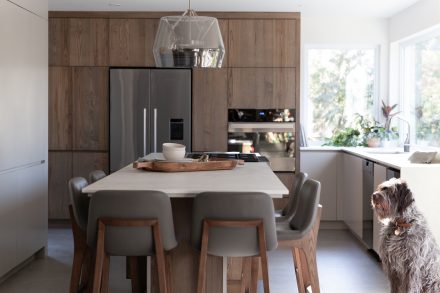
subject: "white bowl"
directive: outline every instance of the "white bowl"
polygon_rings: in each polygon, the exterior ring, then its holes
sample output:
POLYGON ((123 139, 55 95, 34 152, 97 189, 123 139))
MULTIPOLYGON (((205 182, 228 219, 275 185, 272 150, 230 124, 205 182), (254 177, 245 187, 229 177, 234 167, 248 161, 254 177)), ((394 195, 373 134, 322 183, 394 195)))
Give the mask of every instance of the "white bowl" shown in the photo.
POLYGON ((184 150, 186 149, 185 145, 174 143, 164 143, 162 149, 163 155, 167 161, 168 160, 173 161, 180 160, 184 159, 186 151, 184 150))

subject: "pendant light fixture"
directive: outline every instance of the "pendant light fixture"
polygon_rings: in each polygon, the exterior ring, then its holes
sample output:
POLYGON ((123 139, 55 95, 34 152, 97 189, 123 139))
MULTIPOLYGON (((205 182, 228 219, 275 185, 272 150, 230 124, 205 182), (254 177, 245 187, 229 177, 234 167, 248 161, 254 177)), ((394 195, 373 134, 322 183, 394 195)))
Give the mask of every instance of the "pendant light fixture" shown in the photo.
POLYGON ((224 45, 217 19, 213 17, 202 16, 198 16, 195 11, 191 9, 191 0, 189 0, 189 7, 182 16, 166 16, 161 18, 155 40, 153 50, 155 61, 157 67, 194 67, 217 68, 221 67, 225 51, 224 45))

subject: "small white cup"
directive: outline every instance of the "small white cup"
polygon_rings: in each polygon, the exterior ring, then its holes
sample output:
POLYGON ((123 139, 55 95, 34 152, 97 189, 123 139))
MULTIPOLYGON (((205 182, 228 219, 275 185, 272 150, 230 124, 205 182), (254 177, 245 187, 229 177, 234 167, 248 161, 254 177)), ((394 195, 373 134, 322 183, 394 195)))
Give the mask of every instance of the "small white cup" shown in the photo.
POLYGON ((165 159, 171 161, 175 161, 184 159, 186 151, 184 150, 186 149, 185 145, 174 143, 163 143, 162 149, 163 155, 165 159))

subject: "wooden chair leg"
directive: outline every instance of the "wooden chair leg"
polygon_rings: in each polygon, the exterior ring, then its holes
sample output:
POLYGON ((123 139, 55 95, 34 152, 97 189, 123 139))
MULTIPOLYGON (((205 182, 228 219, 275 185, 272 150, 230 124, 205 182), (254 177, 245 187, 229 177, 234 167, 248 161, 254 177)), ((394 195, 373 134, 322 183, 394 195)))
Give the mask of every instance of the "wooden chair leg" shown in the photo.
POLYGON ((268 263, 267 254, 266 243, 264 227, 262 220, 258 225, 257 229, 258 231, 259 248, 260 252, 263 281, 264 293, 270 293, 269 281, 268 268, 268 263))
POLYGON ((131 281, 132 293, 140 293, 142 292, 141 287, 139 276, 139 269, 138 258, 135 256, 129 256, 131 257, 127 257, 129 268, 129 272, 131 281))
POLYGON ((103 265, 102 280, 101 289, 101 293, 108 293, 109 287, 109 273, 110 259, 109 255, 105 254, 103 265))
POLYGON ((305 286, 304 273, 303 266, 304 266, 303 262, 299 248, 294 247, 290 250, 292 250, 292 254, 294 263, 294 267, 296 276, 298 291, 300 293, 305 293, 305 286))
POLYGON ((104 249, 105 245, 104 240, 105 242, 105 225, 99 219, 98 224, 98 233, 96 249, 96 254, 95 269, 94 274, 93 289, 93 293, 100 293, 102 277, 104 263, 105 253, 104 249))
POLYGON ((87 259, 87 255, 88 249, 86 242, 86 237, 85 233, 78 225, 75 219, 72 205, 69 205, 69 212, 72 230, 74 245, 74 256, 72 266, 71 278, 70 283, 70 293, 77 293, 81 289, 82 281, 82 273, 81 273, 87 259))
POLYGON ((208 224, 205 219, 203 222, 202 242, 201 246, 200 259, 199 265, 198 280, 197 293, 205 293, 206 281, 207 254, 208 244, 208 224))
POLYGON ((85 256, 85 252, 79 249, 75 249, 74 254, 72 268, 70 284, 70 293, 77 293, 80 285, 81 275, 81 271, 85 256))
POLYGON ((252 258, 250 257, 243 257, 242 260, 242 275, 241 284, 240 293, 249 293, 251 277, 251 266, 252 258))
POLYGON ((168 292, 166 279, 167 281, 166 272, 165 259, 163 247, 161 240, 160 233, 160 229, 159 222, 157 222, 153 227, 153 231, 155 247, 156 258, 158 274, 159 284, 160 293, 166 293, 168 292))
POLYGON ((167 284, 168 289, 168 293, 171 293, 175 291, 173 291, 172 282, 172 277, 171 272, 172 274, 171 267, 171 258, 169 254, 165 255, 166 266, 167 284))
POLYGON ((318 273, 318 271, 316 259, 316 254, 317 253, 312 250, 304 249, 304 253, 308 268, 308 282, 305 284, 307 289, 308 284, 312 287, 312 291, 315 293, 315 292, 319 293, 320 291, 318 273))
POLYGON ((258 282, 258 278, 259 272, 260 261, 259 257, 252 257, 251 272, 250 292, 251 293, 257 293, 258 282))

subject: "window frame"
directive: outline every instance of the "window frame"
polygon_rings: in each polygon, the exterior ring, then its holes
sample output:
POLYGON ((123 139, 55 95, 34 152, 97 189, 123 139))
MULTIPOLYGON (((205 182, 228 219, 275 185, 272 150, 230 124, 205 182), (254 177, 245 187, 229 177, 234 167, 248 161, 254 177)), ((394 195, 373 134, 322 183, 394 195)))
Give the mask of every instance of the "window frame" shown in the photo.
MULTIPOLYGON (((373 113, 374 119, 379 120, 381 103, 379 99, 380 93, 380 70, 381 72, 380 64, 381 46, 378 44, 305 44, 303 47, 303 67, 302 71, 303 81, 303 97, 300 108, 302 115, 301 127, 304 132, 304 138, 307 140, 308 133, 311 133, 312 118, 309 114, 308 86, 309 76, 309 70, 308 66, 309 60, 309 51, 314 49, 343 50, 353 50, 370 49, 374 50, 375 57, 374 58, 374 70, 373 93, 373 113)), ((312 146, 319 146, 326 142, 323 141, 316 141, 312 146)), ((309 145, 309 141, 305 141, 305 146, 309 145)))

